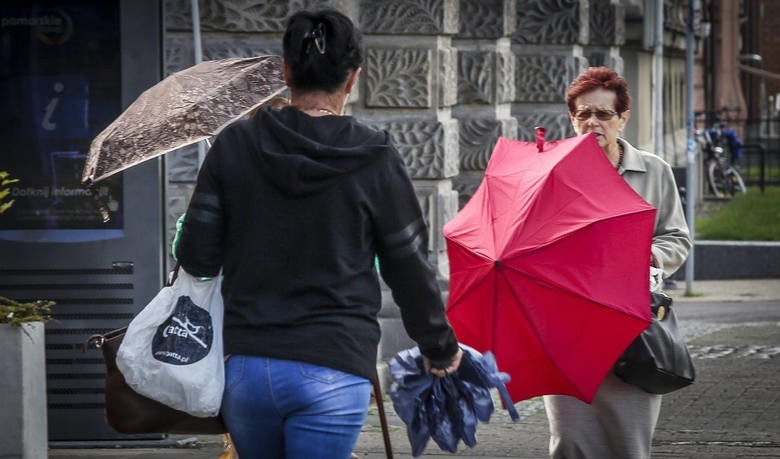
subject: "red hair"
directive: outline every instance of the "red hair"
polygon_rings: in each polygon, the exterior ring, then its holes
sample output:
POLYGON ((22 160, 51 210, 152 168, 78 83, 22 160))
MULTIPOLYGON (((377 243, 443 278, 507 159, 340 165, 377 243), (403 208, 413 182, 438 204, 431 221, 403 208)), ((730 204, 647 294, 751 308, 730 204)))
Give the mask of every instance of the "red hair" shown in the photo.
POLYGON ((616 95, 615 110, 620 114, 630 109, 631 98, 629 94, 627 82, 613 70, 606 67, 589 67, 574 79, 567 89, 566 96, 566 102, 570 113, 576 112, 575 100, 582 95, 598 89, 602 89, 613 91, 616 95))

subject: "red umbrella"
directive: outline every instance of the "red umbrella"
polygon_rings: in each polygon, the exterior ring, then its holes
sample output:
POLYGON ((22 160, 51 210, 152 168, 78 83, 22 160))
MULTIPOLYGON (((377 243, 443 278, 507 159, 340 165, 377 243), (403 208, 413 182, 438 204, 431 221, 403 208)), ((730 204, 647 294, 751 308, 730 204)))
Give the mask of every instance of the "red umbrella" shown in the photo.
POLYGON ((648 299, 650 248, 656 210, 635 193, 613 169, 592 134, 548 143, 528 143, 501 138, 494 149, 481 184, 465 207, 443 228, 450 262, 450 293, 447 306, 448 316, 460 340, 482 352, 492 351, 500 368, 512 376, 508 388, 514 402, 546 394, 567 394, 590 403, 601 381, 630 342, 649 325, 651 317, 648 299))

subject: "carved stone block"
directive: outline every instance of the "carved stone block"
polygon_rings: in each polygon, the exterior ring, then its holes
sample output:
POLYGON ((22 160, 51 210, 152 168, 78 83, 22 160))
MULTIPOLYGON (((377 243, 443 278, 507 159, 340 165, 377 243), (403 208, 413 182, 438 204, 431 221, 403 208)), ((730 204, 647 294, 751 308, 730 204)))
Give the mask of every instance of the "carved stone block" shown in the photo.
POLYGON ((437 271, 437 278, 442 279, 449 279, 449 266, 446 251, 446 242, 441 232, 442 226, 453 217, 457 211, 457 192, 453 191, 451 182, 447 180, 414 180, 414 187, 423 212, 424 217, 428 226, 428 249, 429 259, 437 271))
POLYGON ((515 99, 516 95, 515 75, 517 66, 514 54, 509 51, 501 51, 496 53, 496 96, 495 94, 496 103, 510 103, 515 99))
POLYGON ((450 47, 438 49, 439 63, 439 68, 438 77, 436 80, 439 90, 439 108, 454 106, 458 101, 458 67, 459 55, 457 49, 450 47))
POLYGON ((462 38, 497 38, 510 35, 514 32, 515 23, 515 0, 460 0, 459 31, 457 37, 462 38))
POLYGON ((515 93, 514 82, 515 60, 513 55, 509 52, 504 52, 473 50, 460 50, 458 60, 458 104, 485 104, 508 103, 512 101, 515 93))
MULTIPOLYGON (((204 34, 201 39, 202 45, 202 60, 220 59, 232 57, 248 57, 268 54, 281 55, 282 51, 278 37, 268 37, 261 35, 246 34, 236 35, 214 34, 204 34)), ((194 55, 192 34, 187 32, 173 32, 167 34, 165 50, 165 71, 167 75, 194 65, 194 55)))
POLYGON ((494 52, 486 51, 465 51, 461 50, 459 53, 458 68, 458 102, 462 104, 491 104, 495 102, 496 65, 495 63, 496 57, 494 52))
POLYGON ((192 30, 192 21, 191 2, 188 0, 165 0, 164 5, 164 10, 165 14, 164 21, 165 27, 167 31, 178 30, 192 30))
POLYGON ((426 35, 453 34, 457 32, 458 15, 457 0, 360 0, 359 26, 364 33, 371 34, 405 34, 426 35))
POLYGON ((432 120, 412 121, 372 122, 374 127, 388 131, 395 145, 402 156, 412 178, 417 179, 435 179, 448 178, 458 174, 458 127, 457 120, 440 121, 432 120))
MULTIPOLYGON (((356 0, 200 0, 199 7, 201 28, 204 32, 213 31, 240 32, 284 32, 287 20, 292 13, 304 9, 317 9, 325 7, 332 7, 347 15, 356 23, 357 15, 356 0)), ((187 0, 165 0, 165 26, 167 30, 192 30, 192 19, 191 2, 187 0)))
POLYGON ((282 55, 282 50, 280 40, 275 37, 267 37, 255 34, 244 34, 237 36, 229 36, 221 35, 207 36, 203 41, 203 60, 221 59, 235 57, 247 57, 263 55, 282 55))
POLYGON ((322 0, 201 0, 200 12, 201 16, 201 24, 204 29, 210 30, 236 32, 284 32, 287 18, 293 13, 302 9, 315 8, 319 6, 326 6, 327 2, 322 0))
POLYGON ((165 50, 164 54, 165 58, 165 76, 169 75, 176 72, 184 69, 193 65, 194 59, 192 35, 185 32, 168 32, 165 38, 165 50))
POLYGON ((574 44, 580 41, 582 24, 580 12, 580 0, 517 0, 516 6, 517 16, 516 28, 512 39, 517 43, 530 44, 552 44, 565 45, 574 44))
POLYGON ((621 75, 623 72, 623 59, 619 56, 613 55, 608 48, 588 48, 585 52, 585 57, 587 61, 587 66, 605 66, 613 69, 621 75))
POLYGON ((460 154, 460 171, 482 171, 486 168, 494 147, 499 136, 515 138, 517 129, 517 122, 514 118, 505 120, 501 120, 478 118, 468 118, 460 120, 459 138, 460 154))
POLYGON ((573 79, 579 72, 582 67, 581 58, 572 56, 540 55, 517 55, 516 56, 516 94, 515 101, 520 102, 564 102, 566 89, 573 79))
POLYGON ((473 119, 469 118, 460 120, 460 174, 453 179, 453 185, 458 192, 459 208, 463 206, 471 197, 482 179, 483 174, 496 143, 499 137, 517 138, 517 120, 513 118, 496 120, 492 119, 473 119))
POLYGON ((590 0, 589 17, 589 35, 588 44, 605 46, 618 45, 623 44, 625 39, 624 14, 623 6, 615 4, 609 0, 590 0))
POLYGON ((484 178, 484 170, 475 170, 473 171, 462 171, 457 177, 453 178, 453 188, 458 192, 458 209, 461 210, 474 194, 484 178))
POLYGON ((432 64, 433 50, 427 49, 406 49, 370 48, 366 50, 363 70, 365 89, 365 104, 369 107, 400 107, 423 108, 432 107, 432 64))
POLYGON ((517 139, 525 141, 535 141, 535 133, 534 128, 540 126, 546 128, 546 139, 549 141, 558 140, 574 136, 575 134, 567 113, 566 107, 562 104, 560 108, 560 112, 554 113, 513 113, 518 122, 518 132, 517 139))

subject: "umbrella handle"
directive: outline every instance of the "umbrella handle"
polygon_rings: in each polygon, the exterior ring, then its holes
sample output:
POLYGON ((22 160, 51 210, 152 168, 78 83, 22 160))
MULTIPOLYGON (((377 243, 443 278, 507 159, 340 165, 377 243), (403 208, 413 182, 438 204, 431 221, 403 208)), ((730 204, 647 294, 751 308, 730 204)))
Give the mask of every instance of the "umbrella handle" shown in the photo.
POLYGON ((519 420, 520 416, 515 406, 514 405, 508 390, 503 382, 498 382, 500 383, 495 386, 499 393, 501 400, 511 419, 515 422, 519 420))
POLYGON ((388 424, 384 408, 383 398, 379 379, 377 374, 372 381, 374 396, 377 406, 382 430, 385 449, 387 459, 393 459, 393 455, 389 432, 388 424))
POLYGON ((85 182, 84 185, 89 191, 95 202, 101 215, 102 223, 108 223, 111 219, 110 215, 110 211, 106 202, 105 198, 100 196, 96 185, 90 179, 89 183, 85 182))

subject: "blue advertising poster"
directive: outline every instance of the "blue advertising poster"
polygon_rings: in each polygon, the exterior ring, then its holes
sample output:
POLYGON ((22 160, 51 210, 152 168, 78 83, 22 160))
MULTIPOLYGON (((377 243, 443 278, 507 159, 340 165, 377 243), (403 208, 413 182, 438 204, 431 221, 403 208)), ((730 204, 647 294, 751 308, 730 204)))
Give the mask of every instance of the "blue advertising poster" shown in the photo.
POLYGON ((0 2, 0 91, 0 144, 3 148, 0 158, 0 239, 33 242, 79 242, 122 237, 123 231, 122 174, 97 184, 95 189, 87 189, 81 186, 82 171, 91 140, 121 112, 121 77, 118 9, 108 1, 103 7, 78 1, 51 1, 0 2), (110 221, 104 224, 96 197, 112 210, 110 221))

